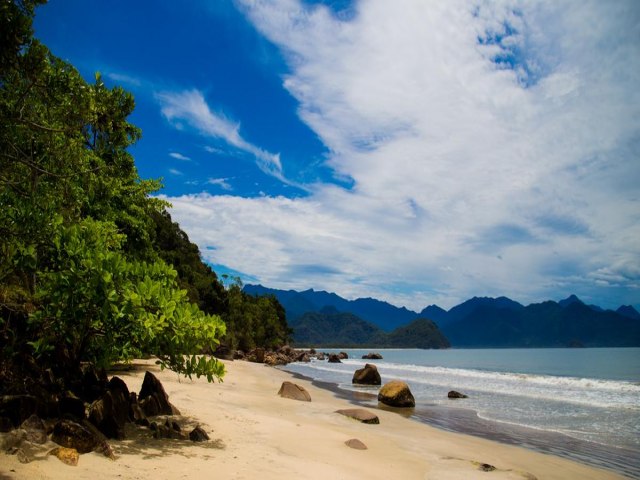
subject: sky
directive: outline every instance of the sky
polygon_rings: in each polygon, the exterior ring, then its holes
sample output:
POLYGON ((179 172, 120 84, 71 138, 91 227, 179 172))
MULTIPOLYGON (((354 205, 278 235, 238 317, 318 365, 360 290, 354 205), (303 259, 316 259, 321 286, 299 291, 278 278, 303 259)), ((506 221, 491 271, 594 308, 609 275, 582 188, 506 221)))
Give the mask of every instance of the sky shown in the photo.
POLYGON ((162 178, 164 188, 156 194, 172 203, 171 213, 216 272, 274 288, 328 290, 346 298, 373 297, 419 311, 432 303, 448 309, 473 296, 506 296, 525 304, 578 295, 583 301, 614 309, 625 303, 640 308, 640 2, 633 0, 495 0, 245 0, 141 1, 51 0, 36 11, 35 33, 56 55, 72 63, 90 81, 98 71, 109 86, 120 85, 134 94, 137 108, 129 120, 143 130, 143 137, 131 150, 142 178, 162 178))

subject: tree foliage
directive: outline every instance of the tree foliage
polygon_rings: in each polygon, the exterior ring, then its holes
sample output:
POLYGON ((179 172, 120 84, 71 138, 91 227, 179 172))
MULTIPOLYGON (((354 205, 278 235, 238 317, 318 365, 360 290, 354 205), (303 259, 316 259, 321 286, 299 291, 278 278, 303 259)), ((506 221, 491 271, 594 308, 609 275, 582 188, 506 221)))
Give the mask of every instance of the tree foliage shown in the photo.
POLYGON ((223 376, 223 367, 216 360, 196 355, 214 348, 226 329, 221 317, 203 312, 181 287, 177 272, 160 257, 155 246, 155 217, 162 214, 166 204, 148 195, 159 187, 159 182, 140 179, 127 148, 140 138, 140 131, 126 120, 135 107, 132 95, 118 87, 108 88, 98 74, 92 84, 85 81, 74 67, 51 54, 47 48, 32 37, 31 18, 38 1, 1 1, 0 83, 0 328, 5 372, 29 357, 64 374, 73 373, 84 360, 105 366, 143 354, 157 354, 161 364, 186 375, 205 375, 211 380, 223 376))

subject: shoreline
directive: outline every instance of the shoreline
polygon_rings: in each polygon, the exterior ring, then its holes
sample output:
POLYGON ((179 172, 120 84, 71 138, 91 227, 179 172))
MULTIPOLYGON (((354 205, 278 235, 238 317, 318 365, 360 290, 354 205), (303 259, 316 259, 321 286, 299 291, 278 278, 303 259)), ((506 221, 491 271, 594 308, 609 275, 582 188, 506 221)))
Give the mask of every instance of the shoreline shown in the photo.
POLYGON ((96 452, 81 455, 77 467, 66 466, 53 456, 39 455, 30 463, 21 464, 15 456, 0 454, 0 479, 67 479, 70 475, 81 480, 108 478, 129 480, 148 478, 211 478, 211 474, 234 479, 278 479, 284 476, 300 476, 305 478, 378 479, 398 478, 417 479, 484 479, 489 475, 494 479, 619 479, 624 477, 610 471, 592 467, 552 455, 548 455, 463 434, 447 432, 382 409, 366 408, 380 417, 380 425, 363 424, 337 414, 335 410, 352 407, 350 402, 306 380, 296 378, 288 372, 249 362, 224 362, 228 370, 224 383, 208 384, 205 379, 184 379, 167 370, 161 372, 151 359, 134 361, 132 370, 115 372, 134 392, 139 390, 145 370, 151 371, 162 382, 170 400, 183 412, 177 419, 180 424, 201 425, 212 439, 202 444, 175 440, 153 439, 148 430, 130 424, 125 441, 110 441, 116 456, 115 463, 96 452), (277 393, 283 381, 293 381, 310 392, 312 402, 302 402, 279 397, 277 393), (367 450, 355 450, 345 445, 346 440, 357 438, 367 446, 367 450), (486 462, 497 469, 489 473, 478 468, 486 462))
MULTIPOLYGON (((640 478, 640 459, 634 458, 635 452, 623 448, 577 439, 559 432, 555 432, 483 418, 473 409, 462 406, 447 406, 431 404, 417 404, 411 414, 389 408, 388 410, 417 422, 448 432, 472 436, 507 445, 519 447, 539 453, 557 456, 589 466, 603 469, 632 478, 640 478)), ((378 404, 376 395, 365 390, 361 392, 340 387, 338 383, 317 380, 301 373, 287 371, 285 366, 278 368, 298 379, 308 381, 319 388, 325 389, 354 405, 376 410, 387 410, 378 404)))

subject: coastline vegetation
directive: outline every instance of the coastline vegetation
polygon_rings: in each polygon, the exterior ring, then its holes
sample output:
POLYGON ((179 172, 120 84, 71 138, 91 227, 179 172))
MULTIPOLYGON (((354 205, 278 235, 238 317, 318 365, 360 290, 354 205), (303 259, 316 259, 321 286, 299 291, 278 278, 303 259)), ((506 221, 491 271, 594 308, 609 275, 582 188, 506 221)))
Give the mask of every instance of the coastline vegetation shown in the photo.
POLYGON ((152 196, 161 186, 160 181, 141 179, 128 148, 141 138, 141 131, 127 120, 135 105, 133 96, 118 86, 109 89, 97 73, 93 82, 87 82, 72 65, 58 58, 33 36, 32 21, 35 9, 43 0, 5 0, 0 3, 0 219, 0 392, 25 393, 51 373, 65 387, 81 375, 81 365, 88 363, 100 369, 144 355, 156 355, 161 365, 187 376, 206 376, 209 381, 223 378, 224 366, 214 358, 201 354, 214 352, 222 340, 233 348, 271 347, 286 342, 290 334, 283 310, 274 298, 254 298, 243 294, 237 284, 225 289, 211 268, 202 262, 198 250, 167 212, 169 204, 152 196))

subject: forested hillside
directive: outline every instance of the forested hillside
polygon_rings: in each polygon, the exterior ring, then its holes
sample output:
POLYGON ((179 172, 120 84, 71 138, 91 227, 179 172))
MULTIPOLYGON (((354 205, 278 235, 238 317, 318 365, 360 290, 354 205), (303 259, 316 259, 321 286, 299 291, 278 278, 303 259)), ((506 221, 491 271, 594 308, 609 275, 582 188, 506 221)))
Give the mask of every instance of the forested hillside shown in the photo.
POLYGON ((134 97, 119 87, 109 88, 97 73, 93 82, 87 82, 72 65, 56 57, 32 35, 31 22, 38 0, 0 3, 0 345, 0 391, 30 390, 47 370, 64 384, 78 375, 83 361, 103 368, 142 355, 156 355, 163 365, 185 375, 205 375, 211 380, 224 374, 222 365, 213 358, 197 355, 215 349, 221 340, 242 348, 283 343, 289 335, 283 311, 275 299, 247 297, 235 283, 226 290, 211 269, 201 261, 197 248, 167 213, 168 204, 150 196, 162 186, 158 181, 140 179, 128 148, 140 139, 141 131, 127 120, 134 109, 134 97))

